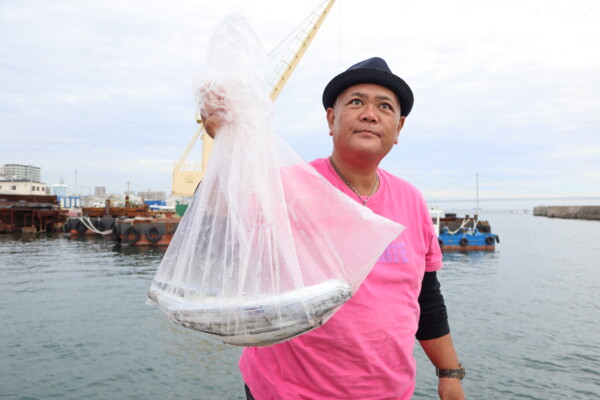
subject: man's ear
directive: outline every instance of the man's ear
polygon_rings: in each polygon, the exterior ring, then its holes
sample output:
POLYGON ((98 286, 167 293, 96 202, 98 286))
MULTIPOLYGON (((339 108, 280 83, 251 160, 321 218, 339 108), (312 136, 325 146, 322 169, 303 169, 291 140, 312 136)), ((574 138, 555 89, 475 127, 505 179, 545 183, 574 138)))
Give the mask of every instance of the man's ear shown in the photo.
POLYGON ((332 135, 335 118, 335 112, 333 108, 332 107, 328 107, 326 111, 326 116, 328 124, 329 129, 330 131, 330 135, 332 135))
POLYGON ((401 116, 398 123, 396 138, 394 142, 394 144, 398 144, 398 139, 401 131, 404 125, 406 118, 405 116, 401 116))

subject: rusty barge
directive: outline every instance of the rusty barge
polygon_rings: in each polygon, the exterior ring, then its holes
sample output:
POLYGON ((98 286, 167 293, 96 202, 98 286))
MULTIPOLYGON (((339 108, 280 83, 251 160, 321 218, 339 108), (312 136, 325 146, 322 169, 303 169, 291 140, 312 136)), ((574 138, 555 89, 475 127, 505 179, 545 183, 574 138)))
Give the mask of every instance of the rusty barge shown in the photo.
POLYGON ((168 245, 179 223, 180 216, 171 213, 159 211, 152 211, 147 203, 140 206, 131 205, 127 199, 124 207, 111 207, 111 203, 107 199, 105 207, 87 208, 82 208, 80 215, 69 218, 64 225, 64 231, 72 236, 89 235, 101 235, 129 245, 144 246, 155 246, 168 245))
POLYGON ((24 195, 0 194, 0 233, 6 233, 21 232, 25 233, 50 232, 60 231, 68 217, 68 214, 66 210, 61 209, 56 195, 24 195))

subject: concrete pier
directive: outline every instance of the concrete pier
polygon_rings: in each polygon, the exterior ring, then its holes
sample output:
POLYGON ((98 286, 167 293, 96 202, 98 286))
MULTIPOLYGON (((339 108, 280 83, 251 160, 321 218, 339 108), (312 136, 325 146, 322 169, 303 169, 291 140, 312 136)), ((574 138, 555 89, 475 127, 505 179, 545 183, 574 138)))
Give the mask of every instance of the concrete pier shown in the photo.
POLYGON ((544 216, 552 218, 574 219, 595 220, 600 220, 600 206, 536 206, 533 211, 533 216, 544 216))

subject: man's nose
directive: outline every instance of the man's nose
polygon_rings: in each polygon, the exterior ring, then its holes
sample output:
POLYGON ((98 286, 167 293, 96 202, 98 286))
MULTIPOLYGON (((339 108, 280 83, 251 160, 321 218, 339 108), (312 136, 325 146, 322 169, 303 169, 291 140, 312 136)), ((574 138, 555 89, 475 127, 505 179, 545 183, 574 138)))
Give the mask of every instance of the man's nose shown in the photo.
POLYGON ((363 121, 371 122, 375 122, 377 120, 377 116, 375 106, 371 105, 365 105, 362 112, 359 118, 363 121))

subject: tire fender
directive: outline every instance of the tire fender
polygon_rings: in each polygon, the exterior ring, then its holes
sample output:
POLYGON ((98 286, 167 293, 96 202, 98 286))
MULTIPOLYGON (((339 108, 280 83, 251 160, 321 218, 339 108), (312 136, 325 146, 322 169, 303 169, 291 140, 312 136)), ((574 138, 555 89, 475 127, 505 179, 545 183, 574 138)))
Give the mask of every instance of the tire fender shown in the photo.
POLYGON ((140 238, 140 233, 138 229, 134 226, 133 225, 128 228, 125 231, 123 235, 123 239, 126 243, 131 244, 135 244, 140 238))
POLYGON ((151 226, 147 231, 145 235, 148 241, 152 243, 157 243, 162 238, 162 234, 159 229, 155 226, 151 226))

